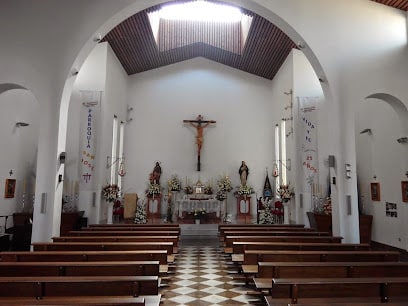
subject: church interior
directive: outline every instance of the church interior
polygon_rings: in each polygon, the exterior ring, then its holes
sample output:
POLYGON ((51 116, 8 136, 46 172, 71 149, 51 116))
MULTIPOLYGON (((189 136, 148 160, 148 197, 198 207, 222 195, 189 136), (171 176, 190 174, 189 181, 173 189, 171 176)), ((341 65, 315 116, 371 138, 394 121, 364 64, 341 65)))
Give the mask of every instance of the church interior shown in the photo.
MULTIPOLYGON (((0 185, 5 187, 0 207, 0 272, 0 304, 31 305, 28 296, 35 295, 36 305, 77 305, 293 305, 375 305, 386 302, 404 305, 408 298, 402 287, 408 284, 408 227, 405 221, 408 217, 408 39, 408 0, 269 0, 171 0, 95 0, 74 1, 52 0, 5 0, 0 5, 0 36, 3 42, 0 54, 0 76, 1 134, 0 185), (86 281, 106 289, 107 277, 116 277, 104 300, 90 290, 79 290, 86 281), (97 259, 79 263, 74 252, 110 253, 102 266, 97 266, 97 259), (159 261, 154 272, 131 272, 130 260, 159 261), (42 290, 29 289, 17 299, 23 269, 42 290), (310 270, 309 278, 327 275, 316 289, 301 276, 310 270), (62 293, 68 277, 72 277, 72 293, 62 293), (54 252, 55 259, 33 259, 45 252, 54 252), (298 254, 293 268, 289 263, 294 250, 308 254, 298 254), (57 266, 60 272, 58 280, 48 278, 57 266), (358 275, 366 281, 353 282, 361 266, 367 267, 358 275), (312 252, 334 252, 321 255, 319 260, 312 259, 312 252), (333 289, 342 282, 355 289, 333 289), (69 274, 71 266, 88 272, 69 274), (300 291, 291 290, 295 277, 300 291), (17 259, 23 251, 31 259, 17 259), (378 289, 387 282, 391 290, 378 289), (136 252, 131 256, 120 255, 114 253, 136 252), (375 261, 378 269, 375 273, 370 270, 375 261), (156 253, 167 252, 165 260, 156 253), (122 288, 133 287, 131 295, 122 288), (335 252, 345 252, 339 260, 335 252), (323 293, 339 291, 337 296, 323 293)), ((82 259, 94 256, 82 253, 82 259)))

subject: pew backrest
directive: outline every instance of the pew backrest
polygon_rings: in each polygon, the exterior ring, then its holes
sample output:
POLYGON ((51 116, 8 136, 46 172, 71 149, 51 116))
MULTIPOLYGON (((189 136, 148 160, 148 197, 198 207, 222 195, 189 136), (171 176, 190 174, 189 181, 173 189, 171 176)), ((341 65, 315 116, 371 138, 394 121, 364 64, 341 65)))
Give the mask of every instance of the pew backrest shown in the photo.
POLYGON ((32 244, 34 251, 118 251, 141 250, 151 249, 154 250, 166 250, 168 254, 172 254, 174 246, 172 242, 59 242, 51 243, 45 242, 43 243, 39 242, 32 244))
POLYGON ((8 252, 0 252, 2 262, 12 262, 49 261, 57 261, 61 262, 66 261, 84 262, 93 261, 138 261, 158 261, 162 265, 167 264, 167 250, 136 250, 134 251, 40 251, 32 252, 28 251, 8 252))
POLYGON ((355 261, 399 261, 400 257, 400 253, 396 251, 370 251, 366 250, 360 251, 329 251, 325 250, 315 251, 302 251, 288 250, 284 251, 268 250, 245 250, 244 255, 243 263, 249 265, 257 264, 259 262, 279 262, 288 261, 325 262, 346 261, 350 262, 355 261))
POLYGON ((127 296, 154 295, 158 295, 158 286, 159 280, 157 276, 97 276, 49 277, 0 277, 0 296, 4 297, 21 296, 40 298, 44 296, 63 296, 67 295, 72 296, 127 296))
POLYGON ((102 262, 0 262, 0 275, 3 276, 110 276, 139 276, 144 275, 159 276, 159 261, 104 261, 102 262))

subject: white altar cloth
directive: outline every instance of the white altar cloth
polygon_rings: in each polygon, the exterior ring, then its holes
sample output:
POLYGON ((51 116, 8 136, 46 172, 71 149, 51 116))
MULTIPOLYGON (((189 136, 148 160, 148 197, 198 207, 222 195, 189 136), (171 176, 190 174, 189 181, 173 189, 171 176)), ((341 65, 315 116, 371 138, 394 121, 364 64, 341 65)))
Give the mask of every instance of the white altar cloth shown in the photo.
POLYGON ((176 200, 178 212, 179 217, 182 217, 182 212, 185 211, 190 212, 195 209, 205 209, 207 213, 212 212, 216 212, 216 216, 219 217, 223 215, 224 208, 223 207, 224 203, 217 200, 209 200, 211 199, 205 200, 198 200, 185 199, 181 200, 176 200))

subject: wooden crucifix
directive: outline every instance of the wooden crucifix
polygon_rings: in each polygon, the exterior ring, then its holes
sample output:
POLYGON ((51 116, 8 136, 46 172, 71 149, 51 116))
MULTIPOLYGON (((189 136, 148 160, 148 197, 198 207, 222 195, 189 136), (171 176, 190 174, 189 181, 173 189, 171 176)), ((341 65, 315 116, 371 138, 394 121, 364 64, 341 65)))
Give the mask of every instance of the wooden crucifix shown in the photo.
POLYGON ((216 121, 212 120, 203 120, 203 116, 202 115, 198 115, 196 120, 183 120, 184 123, 188 123, 195 128, 196 128, 197 132, 196 136, 197 152, 197 171, 200 171, 201 167, 200 158, 201 149, 202 147, 204 138, 203 133, 204 128, 205 128, 211 124, 216 123, 216 121))

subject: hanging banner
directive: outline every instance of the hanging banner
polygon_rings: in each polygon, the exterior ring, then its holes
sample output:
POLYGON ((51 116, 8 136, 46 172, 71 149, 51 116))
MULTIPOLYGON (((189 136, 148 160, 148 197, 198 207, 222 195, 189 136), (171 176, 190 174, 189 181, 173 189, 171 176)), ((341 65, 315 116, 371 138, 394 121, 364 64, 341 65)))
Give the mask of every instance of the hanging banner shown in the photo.
POLYGON ((100 111, 101 107, 101 91, 81 91, 81 100, 82 102, 80 114, 80 130, 79 161, 79 184, 81 190, 92 190, 96 189, 96 181, 95 176, 97 155, 97 151, 96 147, 97 143, 97 134, 101 113, 100 111))
POLYGON ((318 185, 318 132, 317 134, 318 120, 317 107, 319 98, 313 97, 297 97, 299 113, 298 131, 299 139, 298 137, 300 148, 300 161, 302 168, 303 177, 302 178, 303 192, 311 192, 312 187, 318 185))

